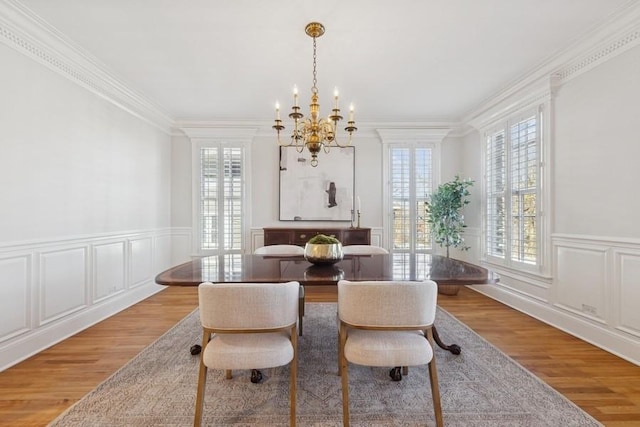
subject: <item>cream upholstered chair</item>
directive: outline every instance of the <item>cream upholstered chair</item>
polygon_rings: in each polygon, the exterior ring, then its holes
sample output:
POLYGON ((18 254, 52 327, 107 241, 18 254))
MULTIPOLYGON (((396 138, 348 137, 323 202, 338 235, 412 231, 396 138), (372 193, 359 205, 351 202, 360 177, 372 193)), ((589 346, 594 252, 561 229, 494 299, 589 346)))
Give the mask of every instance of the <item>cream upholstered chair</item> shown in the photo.
POLYGON ((295 426, 296 396, 297 346, 296 321, 298 312, 299 282, 275 283, 249 283, 215 284, 206 282, 198 285, 200 317, 203 329, 202 349, 198 382, 194 426, 199 426, 202 420, 204 393, 208 368, 225 370, 227 379, 232 379, 232 370, 245 369, 262 369, 290 364, 290 425, 295 426))
POLYGON ((257 248, 254 252, 254 254, 259 255, 279 255, 283 256, 292 255, 292 256, 299 255, 304 255, 304 250, 301 246, 280 244, 282 245, 270 245, 257 248))
POLYGON ((382 254, 388 254, 389 252, 384 248, 379 246, 371 245, 349 245, 347 246, 343 246, 343 254, 348 255, 361 255, 382 254))
POLYGON ((435 320, 437 296, 437 284, 432 281, 417 282, 389 281, 352 282, 343 280, 338 282, 339 345, 340 371, 342 378, 343 410, 343 426, 349 426, 349 399, 348 362, 360 365, 383 367, 428 365, 436 424, 442 426, 443 422, 433 345, 433 337, 432 326, 435 320))
MULTIPOLYGON (((254 254, 259 255, 290 256, 304 255, 304 250, 301 246, 282 244, 277 245, 271 245, 260 247, 254 250, 254 254)), ((303 321, 305 302, 304 286, 300 285, 299 292, 299 301, 298 332, 300 336, 303 334, 303 321)))

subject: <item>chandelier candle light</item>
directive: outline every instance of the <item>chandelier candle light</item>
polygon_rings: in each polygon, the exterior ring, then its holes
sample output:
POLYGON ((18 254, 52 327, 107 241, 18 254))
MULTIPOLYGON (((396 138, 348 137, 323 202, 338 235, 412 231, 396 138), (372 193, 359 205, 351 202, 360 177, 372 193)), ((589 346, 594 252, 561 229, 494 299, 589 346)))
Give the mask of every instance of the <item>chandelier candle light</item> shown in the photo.
POLYGON ((324 34, 325 30, 324 26, 317 22, 311 22, 305 28, 305 33, 313 39, 313 84, 311 90, 311 100, 309 117, 303 120, 304 116, 300 111, 300 107, 298 103, 298 89, 295 85, 293 91, 294 104, 288 118, 294 119, 294 129, 291 135, 291 140, 286 145, 280 141, 280 132, 285 129, 280 116, 280 106, 276 101, 276 118, 274 128, 277 132, 279 146, 290 146, 294 145, 300 154, 306 146, 311 155, 311 165, 315 168, 318 164, 317 156, 321 149, 328 154, 332 146, 345 147, 351 143, 353 131, 357 131, 354 120, 354 107, 351 103, 347 126, 343 129, 349 134, 347 143, 343 145, 338 141, 336 133, 338 122, 344 118, 340 115, 338 90, 334 89, 334 107, 327 119, 320 118, 320 106, 318 102, 318 97, 316 63, 316 39, 324 34))

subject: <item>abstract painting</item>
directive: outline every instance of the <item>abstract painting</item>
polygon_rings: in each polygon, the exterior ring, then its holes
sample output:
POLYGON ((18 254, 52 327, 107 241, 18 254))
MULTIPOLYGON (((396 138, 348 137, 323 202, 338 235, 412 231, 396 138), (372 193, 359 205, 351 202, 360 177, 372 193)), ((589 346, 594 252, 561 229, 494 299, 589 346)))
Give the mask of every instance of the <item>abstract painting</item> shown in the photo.
POLYGON ((318 156, 319 161, 317 167, 311 167, 309 151, 298 152, 294 146, 289 147, 280 147, 280 221, 351 221, 351 213, 354 201, 354 185, 355 147, 334 147, 327 153, 321 152, 318 156))

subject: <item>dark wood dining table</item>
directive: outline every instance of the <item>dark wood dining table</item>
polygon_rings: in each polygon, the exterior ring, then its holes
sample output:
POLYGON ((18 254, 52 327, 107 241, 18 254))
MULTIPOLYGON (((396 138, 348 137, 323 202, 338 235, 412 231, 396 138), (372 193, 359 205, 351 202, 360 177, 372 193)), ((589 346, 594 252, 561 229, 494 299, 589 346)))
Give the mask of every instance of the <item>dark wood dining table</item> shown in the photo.
MULTIPOLYGON (((229 254, 201 257, 166 270, 156 276, 155 283, 168 286, 197 286, 202 282, 225 283, 268 283, 298 281, 303 287, 316 286, 337 285, 338 280, 367 281, 400 280, 405 281, 433 280, 440 285, 471 285, 496 283, 500 280, 497 274, 480 266, 451 258, 421 253, 395 253, 391 254, 359 255, 345 255, 344 259, 332 265, 315 265, 305 260, 303 256, 289 256, 229 254)), ((440 347, 458 355, 462 349, 456 344, 447 345, 442 342, 434 327, 434 339, 440 347)))

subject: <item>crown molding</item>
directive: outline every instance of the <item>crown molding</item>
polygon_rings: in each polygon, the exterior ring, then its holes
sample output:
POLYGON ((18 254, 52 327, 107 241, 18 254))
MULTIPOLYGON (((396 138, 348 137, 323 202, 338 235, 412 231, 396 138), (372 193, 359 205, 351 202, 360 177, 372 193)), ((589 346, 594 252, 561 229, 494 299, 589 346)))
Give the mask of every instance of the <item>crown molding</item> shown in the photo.
POLYGON ((0 5, 0 41, 73 82, 108 101, 125 111, 170 135, 174 120, 145 98, 130 89, 107 71, 105 67, 94 57, 85 51, 41 19, 30 10, 15 0, 4 0, 0 5))
POLYGON ((451 128, 445 127, 426 127, 422 128, 414 128, 410 129, 404 128, 378 128, 377 131, 383 144, 394 143, 439 143, 451 132, 451 128))
POLYGON ((577 56, 563 65, 555 74, 559 80, 559 84, 563 84, 568 81, 588 71, 620 54, 640 45, 640 5, 617 22, 619 30, 611 34, 602 34, 599 41, 590 49, 577 56))
POLYGON ((232 127, 219 125, 219 126, 212 125, 206 126, 183 126, 179 128, 190 140, 199 139, 217 140, 221 142, 240 141, 252 141, 258 131, 257 126, 234 126, 232 127))
MULTIPOLYGON (((395 129, 399 132, 404 132, 408 135, 414 132, 422 135, 441 131, 450 136, 454 136, 461 128, 461 123, 445 121, 419 122, 406 121, 398 122, 374 122, 366 121, 357 123, 358 130, 354 133, 353 139, 374 138, 378 139, 381 135, 380 132, 394 132, 395 129)), ((219 130, 230 129, 254 129, 254 137, 274 137, 275 139, 276 134, 272 127, 274 121, 257 120, 253 121, 215 120, 196 120, 182 119, 177 121, 173 124, 179 132, 178 134, 185 132, 184 129, 199 129, 200 132, 206 132, 212 135, 219 130)))
POLYGON ((552 95, 560 85, 629 49, 640 44, 640 3, 636 0, 630 0, 627 4, 607 19, 604 23, 579 37, 578 41, 559 53, 553 56, 523 76, 515 80, 503 89, 481 103, 464 116, 460 121, 465 124, 471 124, 476 128, 483 120, 500 114, 499 110, 503 110, 516 97, 522 97, 522 92, 531 91, 535 93, 525 96, 531 98, 540 97, 541 86, 547 86, 543 91, 552 95))
MULTIPOLYGON (((512 94, 510 97, 502 99, 472 118, 470 118, 466 124, 478 130, 482 130, 511 115, 541 103, 548 102, 554 94, 557 87, 558 78, 554 75, 550 77, 545 76, 535 82, 530 83, 527 92, 512 94)), ((465 134, 469 133, 470 129, 467 129, 465 134)))

